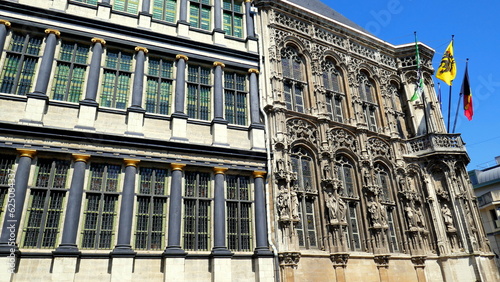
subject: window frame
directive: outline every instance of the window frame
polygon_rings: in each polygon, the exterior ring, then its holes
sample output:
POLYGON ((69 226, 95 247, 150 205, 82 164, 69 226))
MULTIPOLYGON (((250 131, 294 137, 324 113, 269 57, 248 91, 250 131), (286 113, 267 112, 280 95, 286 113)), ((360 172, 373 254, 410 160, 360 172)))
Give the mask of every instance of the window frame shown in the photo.
MULTIPOLYGON (((188 16, 191 27, 197 29, 201 30, 208 31, 212 30, 212 5, 211 0, 190 0, 189 3, 188 16), (198 9, 197 17, 193 17, 193 13, 192 8, 195 7, 198 9), (203 11, 208 11, 209 18, 203 17, 203 11), (205 24, 208 24, 207 28, 202 27, 204 26, 204 21, 208 21, 205 24)), ((219 1, 221 0, 214 0, 219 1)))
POLYGON ((223 29, 226 35, 239 38, 244 38, 244 28, 245 24, 244 21, 245 15, 244 6, 244 2, 240 0, 222 0, 222 17, 223 29), (240 29, 240 35, 235 34, 235 29, 237 29, 235 22, 235 19, 239 17, 241 24, 239 27, 240 29), (225 3, 229 1, 232 8, 228 9, 225 8, 225 3), (235 10, 236 5, 234 4, 239 1, 238 5, 241 9, 239 12, 235 10), (230 16, 230 23, 226 24, 226 15, 230 16))
POLYGON ((211 120, 212 110, 212 95, 213 84, 212 69, 203 65, 193 64, 188 64, 187 70, 188 74, 186 81, 187 86, 186 91, 187 91, 186 100, 186 113, 190 119, 195 119, 204 120, 208 121, 211 120), (195 75, 189 71, 196 68, 196 75, 195 75), (203 76, 204 70, 208 75, 205 79, 203 76), (207 97, 203 97, 204 93, 203 94, 203 90, 205 90, 207 97), (206 107, 206 112, 207 113, 203 112, 203 107, 206 107), (190 92, 193 88, 196 92, 190 92), (197 79, 193 82, 192 78, 197 79), (206 81, 202 80, 206 79, 206 81), (206 100, 204 104, 205 98, 206 100))
POLYGON ((281 63, 283 78, 283 95, 287 110, 303 113, 306 113, 306 106, 305 99, 308 85, 304 77, 307 77, 304 60, 298 51, 298 50, 290 46, 288 46, 282 50, 281 59, 281 63), (284 63, 288 61, 287 65, 284 63))
POLYGON ((112 5, 113 11, 118 12, 126 13, 128 14, 137 15, 139 11, 141 2, 141 0, 114 0, 112 5), (117 8, 121 7, 121 2, 123 5, 123 11, 117 8), (135 10, 134 9, 134 4, 136 5, 135 10), (137 3, 132 3, 135 2, 137 3))
POLYGON ((104 107, 118 109, 126 109, 129 104, 129 99, 131 95, 131 90, 132 76, 134 67, 134 57, 132 53, 119 49, 107 48, 104 62, 102 68, 101 89, 99 97, 99 103, 100 107, 104 107), (122 66, 124 66, 123 59, 124 56, 129 56, 130 60, 124 65, 128 65, 128 69, 122 69, 122 66), (127 77, 127 84, 123 84, 125 92, 120 91, 122 83, 121 78, 127 77), (117 54, 116 61, 111 63, 110 54, 117 54), (109 81, 105 74, 112 74, 113 77, 109 81), (115 64, 115 68, 107 64, 115 64), (123 103, 123 107, 118 105, 119 103, 123 103))
POLYGON ((151 6, 151 8, 152 20, 156 20, 174 24, 175 23, 176 23, 178 11, 177 10, 177 0, 153 0, 151 6), (172 2, 174 6, 173 14, 171 9, 169 9, 169 3, 171 6, 172 2), (168 20, 169 16, 173 18, 172 21, 168 20), (161 7, 160 7, 155 4, 160 3, 161 3, 161 7), (156 15, 161 14, 161 17, 160 17, 156 15), (155 11, 159 11, 156 14, 155 11))
POLYGON ((163 57, 148 57, 148 70, 146 74, 145 101, 145 107, 146 112, 151 113, 165 115, 169 115, 172 110, 172 104, 174 89, 174 61, 163 57), (152 74, 152 66, 151 62, 158 60, 158 67, 157 74, 152 74), (155 93, 151 95, 150 88, 150 81, 156 82, 155 93), (163 83, 167 83, 170 90, 165 92, 163 87, 163 83), (169 69, 165 72, 170 76, 164 76, 165 71, 164 68, 169 63, 169 69), (162 103, 166 103, 166 107, 162 107, 162 103), (154 110, 150 110, 152 106, 154 110))
POLYGON ((224 107, 225 117, 227 121, 231 124, 241 125, 244 126, 248 125, 248 112, 249 114, 248 105, 248 75, 236 72, 230 71, 224 71, 224 107), (238 78, 244 82, 243 89, 238 89, 238 78), (233 87, 229 84, 227 77, 232 75, 233 87))
POLYGON ((253 240, 252 231, 252 205, 253 203, 251 195, 251 186, 250 177, 238 175, 226 175, 226 210, 227 216, 226 220, 227 226, 227 243, 228 247, 231 251, 244 252, 252 251, 253 240), (236 180, 234 189, 235 191, 235 196, 231 197, 231 180, 236 180), (246 190, 246 200, 242 191, 241 190, 246 190), (233 208, 236 212, 236 216, 230 216, 235 213, 232 212, 233 208), (243 216, 244 212, 247 212, 247 218, 243 216), (236 232, 230 232, 234 229, 231 227, 235 227, 236 232), (235 225, 235 226, 231 224, 231 219, 235 225), (244 232, 245 227, 248 232, 244 232), (236 244, 232 241, 236 239, 236 244), (246 188, 241 186, 246 185, 246 188))

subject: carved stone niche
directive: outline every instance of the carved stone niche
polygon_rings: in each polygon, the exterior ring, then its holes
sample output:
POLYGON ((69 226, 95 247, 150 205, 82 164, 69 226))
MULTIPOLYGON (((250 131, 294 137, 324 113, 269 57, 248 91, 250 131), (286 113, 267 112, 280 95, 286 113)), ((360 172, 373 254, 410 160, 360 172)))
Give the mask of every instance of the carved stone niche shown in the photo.
POLYGON ((384 267, 382 268, 388 268, 389 264, 389 261, 390 255, 375 255, 374 258, 375 263, 376 263, 378 268, 384 267))
POLYGON ((288 267, 297 268, 301 255, 301 253, 297 252, 284 252, 278 254, 279 264, 280 262, 280 267, 288 267))
POLYGON ((334 267, 346 267, 349 258, 349 254, 347 253, 333 253, 335 254, 330 254, 330 259, 332 262, 334 267))

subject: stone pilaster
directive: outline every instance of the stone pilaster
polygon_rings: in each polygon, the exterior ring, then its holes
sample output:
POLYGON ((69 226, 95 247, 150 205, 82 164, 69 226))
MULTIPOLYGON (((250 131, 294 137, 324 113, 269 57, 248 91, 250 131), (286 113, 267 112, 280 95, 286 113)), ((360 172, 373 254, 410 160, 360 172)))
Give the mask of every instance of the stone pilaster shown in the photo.
POLYGON ((189 30, 190 24, 188 20, 188 11, 189 1, 187 0, 180 0, 179 19, 177 23, 177 35, 180 37, 189 37, 189 30))
POLYGON ((144 121, 144 116, 145 110, 142 108, 144 76, 144 70, 145 56, 148 52, 148 48, 137 46, 135 48, 136 52, 136 67, 135 67, 133 84, 132 93, 132 105, 127 110, 127 134, 139 135, 143 136, 142 129, 144 121))
POLYGON ((330 255, 330 260, 332 261, 333 267, 334 267, 336 276, 335 281, 341 282, 345 282, 346 280, 345 270, 349 258, 349 254, 347 253, 336 253, 330 255))
POLYGON ((249 92, 250 90, 250 118, 251 122, 250 129, 250 137, 252 145, 252 149, 259 150, 265 150, 265 125, 261 123, 260 118, 260 105, 259 94, 258 77, 259 71, 256 69, 248 69, 250 84, 249 92))
POLYGON ((175 95, 175 99, 174 112, 171 116, 171 127, 172 135, 170 139, 174 141, 188 141, 187 134, 187 122, 188 116, 184 113, 185 99, 185 78, 186 62, 188 61, 188 57, 180 54, 176 56, 177 64, 176 80, 175 95))
POLYGON ((252 16, 251 9, 251 4, 252 0, 245 0, 245 12, 246 26, 247 38, 251 39, 255 38, 254 23, 253 14, 252 16))
POLYGON ((214 118, 212 122, 212 131, 213 141, 212 145, 229 146, 228 141, 227 125, 228 123, 224 118, 223 88, 222 82, 223 78, 223 68, 226 66, 221 62, 213 62, 214 70, 214 97, 213 101, 214 111, 214 118))
POLYGON ((256 245, 255 249, 254 254, 258 256, 271 256, 273 255, 269 248, 267 237, 268 232, 267 219, 265 196, 264 175, 265 177, 266 172, 262 171, 253 171, 254 183, 254 200, 255 206, 254 210, 255 214, 255 227, 256 245))
POLYGON ((425 273, 425 263, 426 257, 424 256, 419 256, 417 257, 412 257, 411 260, 414 265, 415 270, 417 275, 418 282, 425 282, 427 281, 425 273))
POLYGON ((216 167, 214 169, 215 178, 214 197, 214 246, 212 250, 212 256, 232 256, 233 254, 227 249, 226 240, 226 230, 225 225, 226 221, 225 208, 225 196, 224 191, 225 173, 228 168, 216 167))
POLYGON ((171 185, 168 222, 169 222, 168 229, 168 241, 167 246, 164 252, 164 256, 180 256, 184 257, 186 253, 181 248, 180 238, 181 236, 181 225, 182 217, 181 219, 182 199, 182 186, 183 168, 187 165, 176 163, 172 163, 171 166, 172 170, 171 177, 171 185))
POLYGON ((142 3, 141 10, 139 13, 139 26, 146 28, 150 28, 151 25, 152 15, 150 12, 151 0, 143 0, 142 3))
POLYGON ((374 260, 377 266, 379 273, 379 277, 381 282, 388 282, 389 280, 389 275, 388 271, 389 265, 389 261, 390 255, 375 255, 374 258, 374 260))
POLYGON ((212 35, 213 44, 222 45, 221 42, 224 42, 224 36, 225 32, 222 28, 222 13, 221 0, 218 0, 214 1, 214 27, 212 35))
POLYGON ((301 254, 298 252, 282 252, 284 253, 279 253, 278 256, 281 272, 281 281, 294 282, 295 280, 295 270, 298 266, 298 264, 300 260, 301 254))

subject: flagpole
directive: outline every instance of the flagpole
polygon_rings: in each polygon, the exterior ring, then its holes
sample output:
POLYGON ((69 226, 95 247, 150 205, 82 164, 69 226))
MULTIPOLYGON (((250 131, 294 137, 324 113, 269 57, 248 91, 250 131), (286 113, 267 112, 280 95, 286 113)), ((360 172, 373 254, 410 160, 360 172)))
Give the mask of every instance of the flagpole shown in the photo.
MULTIPOLYGON (((456 123, 457 123, 458 113, 464 93, 462 93, 463 89, 461 89, 458 103, 456 113, 454 122, 453 131, 452 133, 455 133, 456 123)), ((466 62, 466 71, 468 67, 468 65, 469 57, 468 59, 467 57, 466 62)))
MULTIPOLYGON (((448 112, 448 117, 447 128, 447 132, 450 133, 450 122, 451 106, 452 92, 452 88, 453 80, 451 80, 449 91, 449 95, 448 112)), ((454 35, 452 35, 452 47, 453 45, 454 39, 454 35)))

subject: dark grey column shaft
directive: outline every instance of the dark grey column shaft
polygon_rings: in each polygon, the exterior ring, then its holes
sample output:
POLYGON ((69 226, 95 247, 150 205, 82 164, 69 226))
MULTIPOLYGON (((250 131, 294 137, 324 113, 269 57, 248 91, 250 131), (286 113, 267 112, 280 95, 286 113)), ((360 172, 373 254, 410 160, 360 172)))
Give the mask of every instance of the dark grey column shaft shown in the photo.
POLYGON ((226 244, 225 217, 225 204, 224 185, 225 177, 224 172, 228 169, 226 168, 214 167, 215 174, 214 201, 214 246, 211 254, 218 255, 226 255, 231 253, 227 248, 226 244))
POLYGON ((268 246, 267 239, 267 218, 265 201, 264 186, 264 179, 263 179, 265 172, 255 171, 254 174, 254 182, 255 218, 256 240, 256 245, 255 252, 258 254, 266 254, 270 253, 268 246))
POLYGON ((254 124, 260 124, 259 107, 259 103, 258 86, 257 73, 258 75, 259 71, 255 69, 251 69, 249 70, 250 80, 250 101, 251 123, 254 124))
POLYGON ((178 55, 176 56, 177 62, 176 82, 175 97, 175 113, 180 114, 184 114, 185 87, 185 76, 186 62, 188 61, 188 57, 184 55, 178 55))
POLYGON ((102 0, 101 3, 106 4, 110 4, 110 0, 102 0))
POLYGON ((54 59, 56 44, 57 46, 57 40, 60 35, 59 31, 51 29, 46 29, 45 33, 49 34, 47 36, 46 43, 40 66, 38 73, 38 76, 36 81, 34 93, 44 95, 46 95, 49 79, 51 75, 52 67, 54 59))
POLYGON ((222 77, 223 69, 225 65, 223 63, 219 62, 214 62, 214 89, 214 119, 217 120, 224 120, 224 116, 223 111, 224 107, 223 100, 223 92, 222 77))
POLYGON ((186 23, 188 23, 187 15, 188 7, 188 0, 181 0, 180 3, 179 20, 179 22, 186 23))
POLYGON ((3 51, 4 46, 8 30, 8 26, 9 28, 11 25, 11 23, 5 20, 0 20, 0 51, 3 51))
POLYGON ((94 44, 92 52, 92 56, 90 65, 89 70, 85 100, 95 102, 97 95, 101 63, 103 48, 104 43, 105 45, 105 40, 98 38, 93 38, 92 41, 94 44))
POLYGON ((143 0, 142 5, 142 11, 140 12, 148 14, 150 13, 150 0, 143 0))
POLYGON ((215 31, 223 31, 222 26, 222 12, 221 1, 223 0, 214 0, 214 27, 215 31))
POLYGON ((81 209, 81 205, 83 198, 83 191, 85 174, 86 162, 90 156, 88 155, 76 155, 72 155, 75 159, 73 174, 69 194, 66 210, 66 214, 63 229, 62 240, 60 245, 56 251, 73 251, 77 252, 78 250, 76 243, 77 234, 79 225, 79 221, 81 209))
POLYGON ((145 55, 148 51, 148 49, 141 47, 136 47, 135 50, 137 51, 136 58, 136 67, 134 72, 134 76, 132 96, 132 108, 142 108, 143 85, 145 55))
POLYGON ((20 240, 18 233, 27 191, 27 185, 30 173, 31 160, 36 152, 35 150, 22 149, 18 149, 20 156, 14 179, 14 192, 9 187, 8 196, 8 201, 6 205, 4 213, 5 215, 0 238, 0 252, 4 253, 5 251, 9 252, 10 248, 15 248, 15 242, 20 240))
POLYGON ((181 248, 180 240, 181 232, 181 228, 182 196, 182 170, 185 165, 183 164, 171 164, 172 170, 171 187, 169 208, 168 229, 168 243, 167 247, 165 251, 166 254, 184 254, 184 252, 181 248))
POLYGON ((118 235, 117 240, 117 244, 113 252, 131 252, 131 247, 130 243, 131 239, 132 224, 134 209, 134 203, 135 181, 137 169, 138 160, 125 159, 125 175, 122 196, 120 211, 118 235))
POLYGON ((245 7, 246 15, 245 13, 246 22, 247 26, 246 24, 247 37, 255 37, 254 28, 254 22, 253 17, 250 11, 251 9, 251 2, 249 1, 245 1, 245 7))

